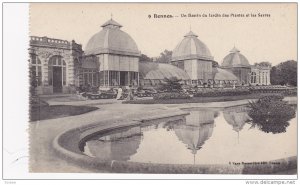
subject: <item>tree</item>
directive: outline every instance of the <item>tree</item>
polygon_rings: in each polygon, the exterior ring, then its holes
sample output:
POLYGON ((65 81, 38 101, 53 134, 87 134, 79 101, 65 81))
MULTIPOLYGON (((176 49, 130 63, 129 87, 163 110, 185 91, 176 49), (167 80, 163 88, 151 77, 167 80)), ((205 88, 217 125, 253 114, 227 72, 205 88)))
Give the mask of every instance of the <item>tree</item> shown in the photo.
POLYGON ((249 102, 249 105, 250 109, 248 113, 248 114, 251 118, 251 128, 253 128, 257 127, 262 131, 268 133, 270 132, 274 134, 279 133, 286 132, 286 129, 289 125, 289 120, 290 120, 295 117, 295 113, 296 111, 289 105, 288 105, 286 101, 283 101, 283 96, 277 95, 273 95, 269 96, 265 96, 261 98, 256 102, 249 102))
POLYGON ((271 84, 276 85, 290 85, 297 86, 297 62, 293 60, 289 60, 285 62, 283 62, 281 63, 276 66, 272 67, 271 72, 271 84))
POLYGON ((273 65, 269 62, 265 61, 266 62, 261 62, 257 64, 261 66, 265 66, 268 67, 273 65))
POLYGON ((255 63, 253 64, 256 65, 269 67, 273 66, 272 65, 270 62, 264 61, 265 62, 255 63))
POLYGON ((153 62, 153 59, 144 54, 141 54, 140 58, 139 59, 140 61, 145 62, 153 62))
POLYGON ((170 63, 172 58, 172 51, 167 50, 163 50, 165 51, 159 54, 161 55, 157 58, 156 62, 161 63, 170 63))

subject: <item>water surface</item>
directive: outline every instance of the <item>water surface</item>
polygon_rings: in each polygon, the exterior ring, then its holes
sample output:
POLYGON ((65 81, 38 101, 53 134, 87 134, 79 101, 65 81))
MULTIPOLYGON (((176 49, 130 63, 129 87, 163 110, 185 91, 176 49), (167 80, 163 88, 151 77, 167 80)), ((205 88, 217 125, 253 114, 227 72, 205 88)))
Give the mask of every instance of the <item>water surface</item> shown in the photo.
POLYGON ((236 162, 262 162, 297 155, 297 142, 296 144, 297 132, 297 118, 291 118, 288 122, 285 132, 273 134, 272 132, 267 133, 256 127, 251 128, 251 118, 247 113, 249 108, 244 106, 239 106, 222 109, 203 109, 185 110, 191 113, 177 120, 153 123, 143 126, 137 126, 114 131, 106 134, 97 136, 86 142, 84 149, 86 155, 103 159, 140 162, 170 164, 226 164, 236 162))

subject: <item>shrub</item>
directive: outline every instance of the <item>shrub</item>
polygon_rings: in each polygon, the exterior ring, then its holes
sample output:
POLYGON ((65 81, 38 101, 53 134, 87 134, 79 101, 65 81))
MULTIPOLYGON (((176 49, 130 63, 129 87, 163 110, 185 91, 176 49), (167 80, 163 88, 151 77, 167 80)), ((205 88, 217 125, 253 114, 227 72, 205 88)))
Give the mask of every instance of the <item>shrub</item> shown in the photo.
POLYGON ((153 98, 153 99, 157 100, 166 99, 187 99, 192 98, 188 95, 183 93, 173 92, 168 92, 164 93, 159 93, 154 95, 153 98))
POLYGON ((247 89, 203 89, 199 91, 197 91, 194 95, 194 97, 210 97, 227 96, 233 96, 242 95, 246 95, 252 93, 247 89))
POLYGON ((284 97, 283 95, 279 94, 274 94, 272 95, 263 96, 257 101, 257 105, 258 104, 265 106, 263 107, 268 106, 269 103, 272 103, 278 101, 282 101, 284 97))
POLYGON ((270 96, 265 96, 261 98, 256 102, 250 102, 249 104, 251 109, 249 111, 249 115, 252 119, 252 127, 257 127, 261 130, 268 133, 270 132, 275 134, 276 133, 281 133, 286 131, 286 129, 289 125, 288 121, 293 118, 295 117, 295 110, 283 100, 283 96, 281 95, 274 95, 270 96))
POLYGON ((181 79, 177 79, 176 77, 173 77, 169 78, 165 78, 163 83, 161 83, 158 89, 158 90, 168 92, 175 92, 182 91, 182 84, 180 84, 181 79))

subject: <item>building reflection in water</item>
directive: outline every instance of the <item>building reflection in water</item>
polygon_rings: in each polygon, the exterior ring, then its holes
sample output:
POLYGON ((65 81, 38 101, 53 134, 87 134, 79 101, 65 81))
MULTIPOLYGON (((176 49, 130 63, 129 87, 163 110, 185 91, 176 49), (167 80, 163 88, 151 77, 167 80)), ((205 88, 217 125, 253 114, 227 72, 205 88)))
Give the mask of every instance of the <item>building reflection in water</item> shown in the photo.
POLYGON ((86 144, 84 148, 84 153, 90 156, 108 160, 116 160, 125 161, 129 160, 132 155, 136 153, 138 149, 142 139, 142 134, 140 125, 135 127, 133 127, 116 131, 104 136, 100 136, 99 138, 94 138, 93 140, 89 140, 86 144))
POLYGON ((214 118, 219 115, 214 111, 208 110, 202 110, 200 111, 194 111, 190 112, 190 115, 186 116, 186 119, 179 120, 177 121, 173 121, 170 123, 167 122, 165 127, 170 130, 174 130, 175 133, 179 140, 185 144, 188 150, 189 149, 190 150, 194 157, 194 165, 195 163, 195 156, 197 153, 197 151, 201 149, 205 142, 206 141, 212 136, 213 129, 215 125, 214 124, 214 118))
POLYGON ((226 108, 224 109, 223 114, 224 118, 228 124, 232 126, 234 131, 237 132, 238 138, 238 144, 239 142, 239 133, 243 128, 246 123, 249 122, 250 118, 247 111, 250 109, 245 106, 235 106, 237 107, 232 107, 226 108))

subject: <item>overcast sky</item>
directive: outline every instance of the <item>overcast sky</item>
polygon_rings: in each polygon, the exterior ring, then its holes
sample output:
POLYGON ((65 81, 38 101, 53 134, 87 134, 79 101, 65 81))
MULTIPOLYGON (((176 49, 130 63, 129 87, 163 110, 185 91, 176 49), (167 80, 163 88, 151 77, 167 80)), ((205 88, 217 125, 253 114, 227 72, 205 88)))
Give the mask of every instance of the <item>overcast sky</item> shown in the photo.
POLYGON ((82 44, 84 48, 90 38, 103 28, 99 27, 110 18, 112 13, 114 19, 123 26, 121 29, 129 34, 136 42, 140 51, 150 57, 158 56, 164 49, 173 50, 183 37, 190 29, 199 36, 198 38, 207 45, 211 52, 217 62, 221 63, 222 59, 227 55, 234 45, 248 58, 250 64, 254 64, 255 62, 268 61, 274 65, 286 60, 291 59, 297 60, 297 7, 295 3, 285 4, 284 3, 278 4, 234 4, 230 3, 224 4, 202 4, 198 3, 190 4, 169 4, 165 3, 155 4, 147 4, 143 3, 137 4, 120 4, 96 3, 57 4, 53 3, 49 4, 45 3, 41 4, 35 3, 30 6, 30 36, 44 36, 71 41, 73 39, 78 43, 82 44), (190 14, 188 13, 201 15, 216 14, 222 15, 227 13, 231 17, 190 17, 182 18, 181 14, 190 14), (239 17, 239 15, 233 18, 231 14, 252 14, 269 14, 271 17, 239 17), (153 18, 153 14, 179 16, 172 18, 153 18), (147 15, 151 15, 150 20, 147 15))

